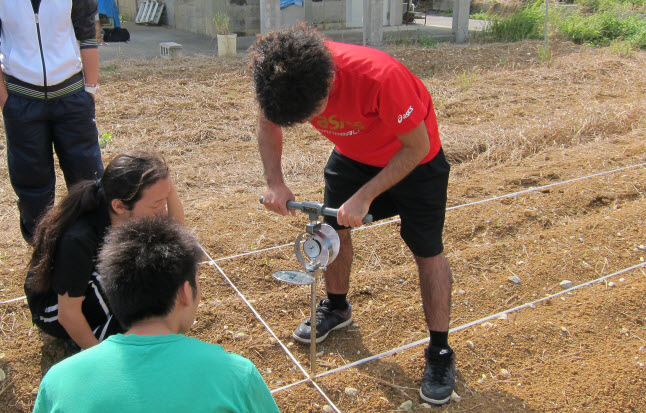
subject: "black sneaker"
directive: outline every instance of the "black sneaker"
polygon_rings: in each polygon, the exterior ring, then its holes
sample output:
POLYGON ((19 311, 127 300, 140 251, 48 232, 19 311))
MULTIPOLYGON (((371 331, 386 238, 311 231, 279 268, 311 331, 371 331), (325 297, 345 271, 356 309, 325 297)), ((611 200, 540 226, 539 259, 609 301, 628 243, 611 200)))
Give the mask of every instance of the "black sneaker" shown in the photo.
POLYGON ((445 349, 429 345, 425 350, 426 367, 422 379, 420 390, 420 398, 426 402, 437 405, 441 405, 448 402, 454 389, 455 381, 455 355, 452 349, 445 349))
MULTIPOLYGON (((349 303, 346 310, 333 309, 329 300, 321 300, 317 306, 316 313, 316 343, 319 343, 326 339, 330 331, 339 329, 347 326, 352 323, 351 307, 349 303)), ((298 342, 307 344, 311 343, 311 320, 309 318, 297 327, 293 334, 293 338, 298 342)))

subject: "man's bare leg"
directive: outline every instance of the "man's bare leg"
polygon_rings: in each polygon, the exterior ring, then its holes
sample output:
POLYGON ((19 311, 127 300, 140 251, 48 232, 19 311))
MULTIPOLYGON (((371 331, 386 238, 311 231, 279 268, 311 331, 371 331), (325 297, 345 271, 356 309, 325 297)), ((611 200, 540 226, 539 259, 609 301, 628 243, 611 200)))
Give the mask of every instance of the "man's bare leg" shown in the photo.
POLYGON ((325 272, 326 292, 334 294, 347 294, 349 290, 349 284, 351 267, 353 259, 353 248, 350 229, 337 230, 340 240, 340 246, 339 253, 335 260, 328 266, 325 272))
POLYGON ((430 331, 448 331, 449 325, 450 305, 452 281, 451 269, 445 256, 442 253, 436 256, 425 258, 419 257, 415 257, 418 266, 420 287, 422 299, 426 322, 430 331))
POLYGON ((434 257, 426 258, 416 257, 419 271, 420 288, 426 321, 432 337, 432 345, 425 349, 426 366, 422 379, 420 390, 420 395, 423 400, 429 403, 440 405, 448 402, 455 386, 455 355, 448 345, 446 339, 448 334, 452 277, 448 262, 442 253, 434 257), (436 339, 441 339, 442 344, 435 343, 436 339))

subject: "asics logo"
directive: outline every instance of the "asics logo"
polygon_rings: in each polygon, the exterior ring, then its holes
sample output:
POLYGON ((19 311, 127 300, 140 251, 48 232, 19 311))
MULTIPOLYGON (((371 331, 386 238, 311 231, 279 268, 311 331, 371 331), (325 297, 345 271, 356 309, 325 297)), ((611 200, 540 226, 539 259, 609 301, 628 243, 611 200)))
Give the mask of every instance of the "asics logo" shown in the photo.
POLYGON ((402 123, 402 121, 410 116, 413 111, 414 110, 412 106, 410 106, 406 113, 398 116, 398 123, 402 123))

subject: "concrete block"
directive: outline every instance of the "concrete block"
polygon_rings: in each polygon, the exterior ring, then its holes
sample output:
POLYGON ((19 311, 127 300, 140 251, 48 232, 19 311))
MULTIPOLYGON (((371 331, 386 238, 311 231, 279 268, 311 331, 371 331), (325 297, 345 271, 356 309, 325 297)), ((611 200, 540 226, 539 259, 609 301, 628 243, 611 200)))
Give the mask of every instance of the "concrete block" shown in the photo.
POLYGON ((174 42, 163 42, 159 44, 160 46, 160 53, 161 57, 176 57, 182 55, 182 49, 183 49, 182 45, 174 42))

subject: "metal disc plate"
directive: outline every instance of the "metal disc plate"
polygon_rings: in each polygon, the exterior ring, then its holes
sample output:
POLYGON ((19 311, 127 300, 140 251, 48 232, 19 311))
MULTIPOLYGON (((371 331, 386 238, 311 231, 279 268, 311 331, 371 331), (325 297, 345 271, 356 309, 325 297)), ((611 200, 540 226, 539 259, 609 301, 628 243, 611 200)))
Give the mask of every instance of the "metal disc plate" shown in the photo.
POLYGON ((294 270, 280 270, 273 273, 273 277, 281 281, 293 284, 303 285, 307 285, 311 284, 315 282, 315 277, 308 273, 300 271, 294 270))

